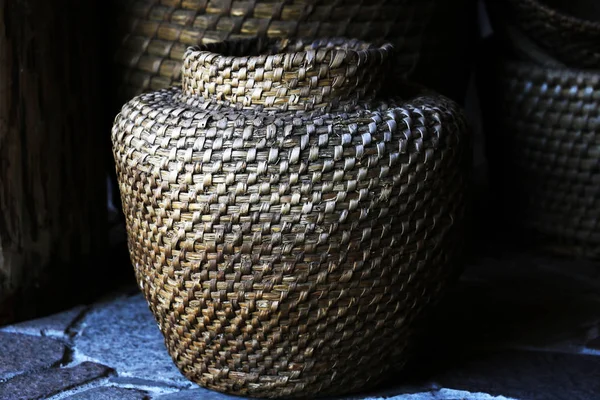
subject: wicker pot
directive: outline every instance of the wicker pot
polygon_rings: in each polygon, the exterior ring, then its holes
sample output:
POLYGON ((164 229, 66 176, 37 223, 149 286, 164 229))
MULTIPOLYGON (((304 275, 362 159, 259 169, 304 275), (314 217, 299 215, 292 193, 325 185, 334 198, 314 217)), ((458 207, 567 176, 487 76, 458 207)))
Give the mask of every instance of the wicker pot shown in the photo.
POLYGON ((343 393, 379 382, 395 361, 404 361, 404 350, 415 319, 446 285, 461 246, 464 208, 465 172, 469 159, 463 116, 453 102, 437 95, 406 89, 404 100, 373 100, 374 93, 386 77, 392 46, 375 47, 361 42, 336 39, 312 42, 244 40, 192 47, 185 54, 182 86, 140 95, 125 105, 115 121, 112 138, 128 232, 130 252, 137 278, 162 331, 173 360, 187 377, 205 387, 234 394, 269 397, 343 393))
MULTIPOLYGON (((487 0, 493 27, 500 36, 508 41, 511 47, 522 46, 523 42, 530 41, 555 61, 565 66, 575 68, 600 68, 600 8, 597 4, 597 0, 572 0, 568 2, 556 0, 507 0, 503 1, 487 0), (584 14, 586 18, 577 17, 584 14)), ((527 57, 531 46, 523 52, 527 57)))
POLYGON ((505 221, 511 222, 513 233, 520 233, 552 251, 565 254, 592 257, 600 257, 600 110, 597 105, 600 94, 600 73, 558 68, 539 67, 535 64, 517 61, 498 60, 496 65, 486 71, 481 90, 488 144, 488 158, 497 196, 505 221))
POLYGON ((353 37, 371 41, 380 40, 391 41, 397 47, 396 60, 397 75, 414 78, 461 102, 469 76, 469 61, 476 29, 475 0, 380 0, 374 1, 352 0, 257 0, 253 1, 227 0, 130 0, 116 2, 122 7, 120 12, 122 44, 116 56, 116 62, 120 69, 122 98, 127 99, 144 91, 165 88, 181 81, 181 59, 188 46, 244 37, 267 36, 273 38, 301 37, 306 38, 337 36, 353 37))

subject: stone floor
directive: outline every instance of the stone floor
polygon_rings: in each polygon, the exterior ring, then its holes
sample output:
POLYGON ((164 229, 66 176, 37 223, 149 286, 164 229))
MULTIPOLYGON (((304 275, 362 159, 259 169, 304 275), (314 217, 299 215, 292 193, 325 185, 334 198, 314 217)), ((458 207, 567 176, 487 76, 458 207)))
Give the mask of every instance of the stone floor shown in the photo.
MULTIPOLYGON (((459 284, 443 301, 432 318, 431 327, 422 336, 419 362, 409 368, 410 375, 397 378, 373 392, 347 396, 342 399, 452 400, 549 399, 600 399, 600 265, 589 262, 578 262, 492 248, 484 253, 497 255, 481 257, 471 262, 459 284)), ((96 304, 80 307, 49 317, 0 328, 0 399, 69 399, 74 400, 101 399, 150 399, 173 400, 196 399, 232 399, 237 398, 202 389, 186 380, 174 366, 163 344, 161 335, 142 296, 132 287, 110 296, 96 304)))

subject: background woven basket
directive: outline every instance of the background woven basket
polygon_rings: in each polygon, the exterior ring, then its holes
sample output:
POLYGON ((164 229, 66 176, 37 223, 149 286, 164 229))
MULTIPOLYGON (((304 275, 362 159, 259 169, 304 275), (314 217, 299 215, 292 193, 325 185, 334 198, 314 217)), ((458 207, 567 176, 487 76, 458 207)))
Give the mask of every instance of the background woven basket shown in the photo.
POLYGON ((271 397, 288 396, 305 397, 350 392, 381 381, 392 366, 404 363, 415 321, 448 283, 462 246, 465 208, 466 170, 470 166, 464 119, 456 104, 443 97, 406 89, 403 100, 384 102, 368 98, 386 78, 385 69, 391 46, 375 47, 356 42, 320 41, 310 44, 283 41, 274 46, 261 40, 245 40, 189 49, 183 68, 183 89, 178 87, 142 94, 126 104, 115 120, 112 137, 133 265, 139 283, 158 322, 173 360, 187 377, 208 388, 240 395, 271 397), (251 55, 280 51, 292 52, 282 55, 251 55))
POLYGON ((234 38, 265 35, 272 37, 320 37, 343 36, 371 40, 390 40, 397 48, 397 74, 423 83, 461 102, 468 80, 471 45, 475 37, 475 0, 378 0, 374 1, 358 0, 130 0, 118 2, 122 40, 116 59, 121 78, 120 98, 124 101, 146 90, 156 90, 180 83, 181 58, 188 46, 234 38))
POLYGON ((571 68, 583 68, 600 69, 600 4, 595 0, 572 0, 568 2, 552 0, 488 0, 487 2, 493 27, 498 36, 507 39, 510 47, 523 45, 517 42, 530 41, 557 62, 571 68), (515 31, 525 36, 515 38, 515 31))
POLYGON ((505 221, 511 221, 518 229, 512 232, 526 236, 533 234, 539 243, 557 252, 597 258, 600 254, 600 109, 597 102, 600 97, 600 73, 545 67, 518 61, 498 60, 496 65, 487 69, 481 92, 488 145, 488 156, 493 182, 496 186, 498 203, 505 221))

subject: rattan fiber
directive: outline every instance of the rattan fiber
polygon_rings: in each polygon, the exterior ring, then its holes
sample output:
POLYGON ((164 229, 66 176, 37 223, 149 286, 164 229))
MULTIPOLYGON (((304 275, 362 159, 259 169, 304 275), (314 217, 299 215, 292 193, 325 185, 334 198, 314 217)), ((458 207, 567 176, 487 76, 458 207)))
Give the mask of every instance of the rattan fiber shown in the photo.
POLYGON ((600 254, 600 125, 600 109, 597 102, 600 97, 600 74, 559 68, 555 69, 539 67, 533 64, 506 60, 498 63, 495 76, 497 83, 492 90, 487 89, 487 120, 490 161, 502 193, 504 211, 518 227, 525 227, 527 233, 534 233, 542 244, 558 252, 597 258, 600 254))
POLYGON ((205 387, 234 394, 267 397, 307 397, 348 392, 379 382, 391 367, 404 362, 414 321, 448 283, 463 241, 466 176, 469 157, 464 118, 456 104, 444 97, 406 90, 406 99, 386 102, 372 98, 383 81, 392 46, 375 47, 356 41, 330 40, 311 43, 244 40, 190 48, 183 63, 183 86, 142 94, 125 105, 115 121, 112 134, 116 165, 127 224, 130 251, 138 282, 159 324, 173 360, 187 377, 205 387))
POLYGON ((181 61, 187 47, 243 37, 267 36, 273 38, 285 38, 294 37, 309 38, 339 36, 352 37, 373 41, 391 41, 399 50, 396 54, 396 68, 400 76, 415 74, 426 81, 442 74, 443 78, 435 80, 437 90, 441 90, 447 95, 458 97, 463 95, 467 77, 466 61, 470 52, 471 32, 467 27, 475 24, 473 0, 356 0, 174 0, 129 0, 119 2, 120 31, 123 39, 116 56, 116 63, 120 68, 122 98, 128 98, 147 90, 158 90, 179 83, 181 79, 181 61))

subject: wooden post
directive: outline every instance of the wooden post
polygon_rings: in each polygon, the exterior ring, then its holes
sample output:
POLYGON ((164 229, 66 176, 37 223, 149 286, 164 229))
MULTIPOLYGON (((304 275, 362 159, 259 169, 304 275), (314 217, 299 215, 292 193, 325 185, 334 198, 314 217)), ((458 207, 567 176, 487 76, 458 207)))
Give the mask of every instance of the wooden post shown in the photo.
POLYGON ((102 273, 100 266, 106 243, 106 198, 105 139, 109 134, 103 102, 101 66, 93 5, 96 1, 0 0, 0 324, 46 314, 75 303, 95 284, 94 277, 102 273))

